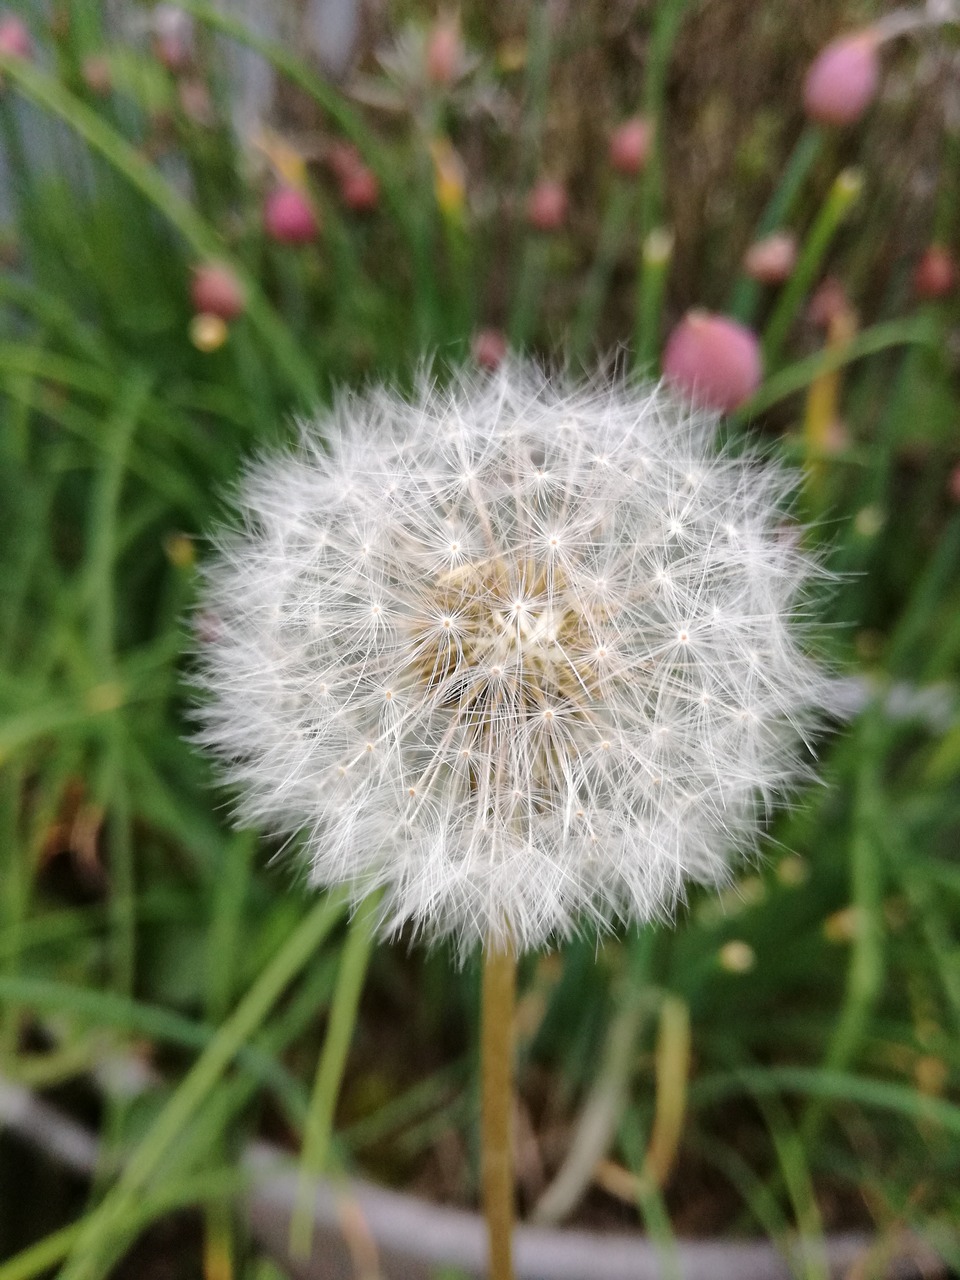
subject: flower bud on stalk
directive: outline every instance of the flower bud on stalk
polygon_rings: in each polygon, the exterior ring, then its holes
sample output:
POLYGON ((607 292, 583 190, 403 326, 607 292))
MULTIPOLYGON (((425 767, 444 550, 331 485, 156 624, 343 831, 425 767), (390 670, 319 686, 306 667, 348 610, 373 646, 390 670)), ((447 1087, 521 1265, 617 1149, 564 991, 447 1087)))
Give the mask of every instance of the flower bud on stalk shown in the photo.
POLYGON ((839 38, 826 45, 808 69, 803 86, 803 100, 806 113, 814 122, 830 125, 847 125, 856 122, 873 102, 879 85, 880 65, 879 56, 880 38, 879 33, 869 28, 851 35, 839 38))
POLYGON ((734 410, 751 397, 759 386, 762 378, 762 361, 759 341, 753 332, 732 319, 700 310, 690 310, 670 335, 663 356, 663 372, 667 380, 704 407, 725 412, 734 410))
POLYGON ((957 265, 953 256, 945 246, 931 243, 924 251, 915 268, 913 275, 914 291, 919 298, 926 300, 935 300, 945 297, 953 291, 957 282, 957 265))
POLYGON ((453 14, 439 18, 428 36, 425 49, 425 68, 428 81, 438 87, 450 87, 460 76, 465 53, 459 20, 453 14))
POLYGON ((507 353, 507 340, 505 334, 500 330, 492 328, 486 328, 477 332, 472 341, 471 348, 474 360, 480 368, 490 371, 496 370, 503 361, 507 353))
POLYGON ((230 268, 220 263, 205 263, 194 268, 191 284, 191 299, 196 312, 217 316, 227 322, 244 312, 245 299, 242 287, 230 268))
POLYGON ((653 132, 651 122, 641 117, 635 117, 625 121, 612 132, 609 144, 609 158, 611 166, 616 172, 626 177, 636 176, 645 168, 652 144, 653 132))
POLYGON ((302 245, 316 240, 319 232, 319 224, 311 204, 304 193, 295 187, 281 186, 270 192, 266 198, 264 206, 264 224, 267 234, 278 243, 292 245, 302 245))
POLYGON ((543 233, 553 233, 559 231, 565 223, 568 211, 568 197, 566 189, 563 184, 556 180, 543 178, 536 183, 529 194, 526 207, 527 219, 531 227, 543 233))
POLYGON ((355 212, 367 212, 375 208, 379 202, 380 190, 377 176, 363 161, 359 151, 353 144, 342 142, 332 144, 327 154, 327 163, 336 180, 340 195, 345 206, 355 212))
POLYGON ((10 13, 0 14, 0 54, 14 58, 26 60, 33 57, 33 43, 28 29, 20 18, 10 13))
POLYGON ((107 97, 113 89, 113 79, 110 63, 107 57, 103 55, 92 55, 84 59, 81 69, 81 78, 89 91, 98 97, 107 97))
POLYGON ((790 232, 775 232, 752 244, 748 249, 744 257, 743 266, 747 275, 762 284, 769 285, 781 284, 792 274, 797 258, 797 246, 796 237, 790 232))

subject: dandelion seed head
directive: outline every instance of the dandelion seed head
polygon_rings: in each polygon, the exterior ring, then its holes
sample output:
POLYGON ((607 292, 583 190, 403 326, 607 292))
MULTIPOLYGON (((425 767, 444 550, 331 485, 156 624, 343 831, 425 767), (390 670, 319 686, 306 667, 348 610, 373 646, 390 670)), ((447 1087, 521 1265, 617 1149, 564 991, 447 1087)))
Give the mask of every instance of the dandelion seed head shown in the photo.
POLYGON ((577 931, 669 916, 689 881, 723 882, 732 852, 750 850, 769 805, 804 776, 802 745, 824 700, 824 678, 807 652, 804 601, 820 570, 798 540, 780 536, 795 478, 770 462, 716 451, 713 417, 685 405, 660 386, 580 386, 509 359, 487 374, 459 373, 445 390, 424 379, 409 400, 383 388, 342 398, 327 416, 303 426, 298 450, 252 463, 240 488, 241 527, 223 535, 207 574, 202 610, 218 620, 217 632, 199 647, 201 742, 216 753, 240 794, 240 817, 285 832, 302 831, 313 883, 349 885, 357 898, 381 890, 385 933, 407 926, 429 939, 452 936, 464 951, 477 942, 533 948, 577 931))

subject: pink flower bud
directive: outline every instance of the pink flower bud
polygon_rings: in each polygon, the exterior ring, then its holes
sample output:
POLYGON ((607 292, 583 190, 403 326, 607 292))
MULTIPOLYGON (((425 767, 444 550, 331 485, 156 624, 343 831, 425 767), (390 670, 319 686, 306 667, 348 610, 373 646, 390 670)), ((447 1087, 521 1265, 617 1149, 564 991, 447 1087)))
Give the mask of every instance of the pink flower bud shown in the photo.
POLYGON ((234 319, 244 311, 245 299, 243 288, 229 267, 221 263, 211 262, 194 267, 190 290, 193 307, 197 313, 213 315, 227 321, 234 319))
POLYGON ((112 74, 110 64, 107 58, 102 55, 92 55, 84 59, 81 69, 81 75, 84 83, 91 92, 99 97, 105 97, 109 95, 112 89, 112 74))
POLYGON ((544 178, 538 181, 529 193, 526 209, 528 222, 534 229, 546 233, 559 231, 566 219, 568 208, 568 197, 565 187, 559 181, 544 178))
POLYGON ((635 176, 643 170, 647 162, 652 142, 653 132, 651 122, 641 117, 634 117, 623 122, 611 134, 609 144, 609 159, 611 167, 619 174, 629 177, 635 176))
POLYGON ((879 40, 874 31, 869 29, 832 41, 820 53, 808 69, 803 86, 803 101, 806 114, 817 123, 836 125, 850 124, 859 119, 876 95, 880 75, 879 40))
POLYGON ((192 58, 193 27, 190 17, 182 10, 171 4, 161 4, 154 9, 152 16, 154 34, 153 47, 156 59, 172 73, 181 72, 189 66, 192 58))
POLYGON ((181 109, 186 117, 194 123, 205 128, 212 128, 217 121, 212 97, 208 87, 202 79, 191 76, 182 78, 178 84, 178 98, 181 109))
POLYGON ((464 59, 464 51, 459 22, 455 17, 448 16, 439 19, 428 36, 425 51, 425 66, 427 78, 431 83, 439 87, 446 87, 455 82, 460 75, 464 59))
POLYGON ((952 469, 948 478, 947 485, 947 492, 948 496, 952 502, 960 506, 960 464, 956 464, 952 469))
POLYGON ((733 410, 750 398, 762 380, 762 363, 759 341, 752 331, 729 318, 700 310, 690 310, 673 331, 665 348, 662 365, 665 378, 705 407, 725 411, 733 410))
POLYGON ((27 27, 19 17, 9 13, 4 13, 0 18, 0 53, 13 58, 26 59, 31 58, 33 51, 33 44, 27 27))
POLYGON ((319 231, 318 221, 311 205, 306 196, 296 188, 288 186, 275 188, 267 195, 264 207, 264 224, 268 235, 278 243, 289 244, 304 244, 315 240, 319 231))
POLYGON ((340 179, 340 195, 347 208, 355 212, 369 212, 375 208, 379 200, 379 182, 373 171, 361 163, 340 179))
POLYGON ((842 282, 834 276, 826 276, 814 292, 807 307, 807 317, 810 323, 818 328, 827 329, 843 314, 849 314, 852 310, 850 299, 842 282))
POLYGON ((925 249, 916 266, 913 275, 914 291, 919 298, 926 300, 939 299, 949 294, 955 287, 957 280, 957 265, 949 250, 942 245, 932 244, 925 249))
POLYGON ((487 328, 478 331, 473 337, 471 348, 474 360, 480 367, 490 371, 495 370, 501 363, 506 355, 508 346, 506 337, 501 330, 491 328, 487 328))
POLYGON ((775 232, 752 244, 748 249, 744 257, 743 264, 746 275, 763 284, 779 284, 789 278, 795 265, 797 256, 797 245, 795 236, 789 232, 775 232))
POLYGON ((326 155, 326 162, 333 175, 341 182, 353 171, 362 166, 363 162, 358 148, 354 144, 343 141, 335 141, 329 145, 326 155))

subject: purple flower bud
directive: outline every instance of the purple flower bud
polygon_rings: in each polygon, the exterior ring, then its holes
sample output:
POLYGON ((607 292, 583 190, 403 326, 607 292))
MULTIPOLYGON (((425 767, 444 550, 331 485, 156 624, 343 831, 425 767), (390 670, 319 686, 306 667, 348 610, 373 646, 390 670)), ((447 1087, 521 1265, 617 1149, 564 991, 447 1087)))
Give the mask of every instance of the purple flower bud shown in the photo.
POLYGON ((731 411, 750 399, 762 380, 762 362, 759 341, 752 331, 731 319, 702 310, 690 310, 673 331, 665 348, 662 365, 665 378, 701 405, 721 411, 731 411))

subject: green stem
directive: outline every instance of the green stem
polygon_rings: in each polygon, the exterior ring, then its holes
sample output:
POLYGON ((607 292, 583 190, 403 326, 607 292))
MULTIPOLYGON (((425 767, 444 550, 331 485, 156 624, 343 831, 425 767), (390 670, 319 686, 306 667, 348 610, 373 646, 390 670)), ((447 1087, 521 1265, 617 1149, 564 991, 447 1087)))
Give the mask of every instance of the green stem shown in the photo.
POLYGON ((664 228, 654 228, 643 240, 640 266, 635 347, 637 370, 645 376, 654 376, 660 352, 661 320, 666 283, 673 250, 673 234, 664 228))
POLYGON ((910 317, 879 323, 864 331, 842 348, 828 348, 793 363, 767 378, 755 396, 727 419, 727 423, 740 424, 789 396, 803 390, 814 380, 864 357, 894 347, 906 345, 935 346, 940 339, 935 327, 926 317, 910 317))
POLYGON ((296 1202, 290 1225, 290 1250, 295 1257, 306 1258, 310 1256, 313 1231, 312 1211, 316 1179, 326 1168, 333 1127, 334 1114, 341 1087, 349 1048, 353 1039, 359 1003, 375 938, 378 899, 375 895, 365 902, 352 922, 343 951, 331 1005, 327 1032, 319 1061, 305 1126, 296 1202))
MULTIPOLYGON (((782 173, 780 180, 755 229, 753 239, 759 240, 781 227, 788 219, 809 173, 823 149, 823 134, 818 128, 809 125, 800 136, 782 173)), ((753 321, 761 294, 761 286, 755 281, 742 276, 736 284, 728 305, 728 313, 745 325, 753 321)))
MULTIPOLYGON (((29 873, 24 850, 19 839, 19 818, 22 782, 21 770, 7 766, 0 773, 0 925, 11 942, 4 955, 4 977, 15 979, 18 972, 23 943, 23 926, 29 890, 29 873)), ((20 1011, 16 1003, 5 1003, 0 1008, 0 1062, 6 1062, 16 1055, 19 1045, 20 1011)))
POLYGON ((550 248, 547 234, 537 232, 531 235, 524 245, 520 275, 514 298, 509 326, 509 337, 512 346, 518 350, 525 349, 534 331, 546 277, 550 248))
POLYGON ((637 281, 635 317, 635 367, 645 374, 651 372, 659 355, 659 341, 666 277, 672 246, 662 228, 666 215, 666 180, 664 163, 667 78, 674 44, 693 0, 669 0, 657 5, 645 79, 644 110, 653 128, 650 151, 640 183, 641 205, 639 232, 641 258, 637 281))
POLYGON ((600 230, 597 251, 582 291, 581 302, 573 322, 569 353, 578 364, 585 359, 591 338, 596 338, 597 324, 608 289, 610 280, 635 201, 636 191, 634 185, 618 179, 606 208, 600 230))
POLYGON ((862 191, 863 182, 862 175, 856 170, 846 169, 838 175, 804 242, 795 268, 780 295, 768 322, 763 340, 764 366, 770 371, 778 363, 783 345, 789 333, 801 304, 808 294, 833 239, 842 222, 862 191))
MULTIPOLYGON (((882 987, 884 968, 883 896, 884 877, 880 854, 878 833, 884 822, 884 801, 877 774, 879 709, 870 706, 864 714, 859 733, 860 745, 850 852, 850 899, 857 916, 843 1005, 825 1055, 824 1070, 832 1074, 845 1070, 852 1062, 861 1044, 871 1012, 882 987)), ((822 1104, 812 1103, 803 1119, 801 1133, 806 1149, 813 1150, 814 1137, 822 1118, 822 1104)))
MULTIPOLYGON (((533 5, 528 21, 526 78, 519 146, 519 173, 518 208, 522 208, 539 169, 541 133, 548 99, 553 38, 549 5, 533 5)), ((545 234, 530 228, 524 220, 518 227, 513 276, 518 282, 514 295, 507 328, 511 344, 521 350, 528 342, 536 319, 537 304, 548 259, 547 244, 545 234)))

